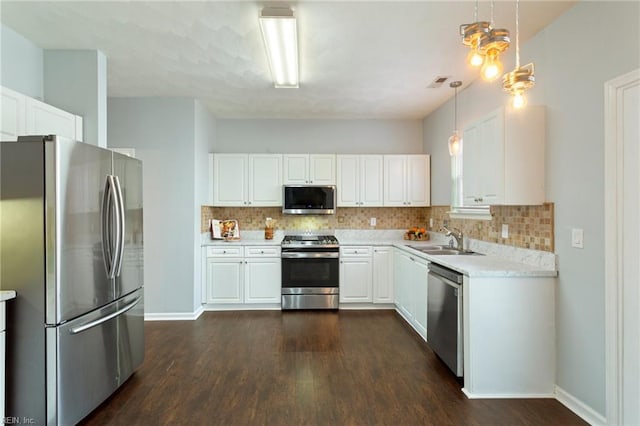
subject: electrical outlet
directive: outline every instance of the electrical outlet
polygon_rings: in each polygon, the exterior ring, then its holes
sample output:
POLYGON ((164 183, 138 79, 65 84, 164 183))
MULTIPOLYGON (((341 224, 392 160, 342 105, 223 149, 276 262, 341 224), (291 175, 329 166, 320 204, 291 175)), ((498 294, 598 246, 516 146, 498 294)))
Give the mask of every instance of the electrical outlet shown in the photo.
POLYGON ((571 239, 572 245, 572 247, 581 249, 584 248, 584 240, 583 229, 572 229, 571 239))
POLYGON ((502 238, 508 238, 509 235, 508 224, 502 224, 502 228, 501 233, 502 238))
POLYGON ((433 228, 433 218, 430 218, 429 221, 429 228, 433 228))
POLYGON ((375 217, 371 217, 373 218, 370 218, 370 226, 376 227, 374 226, 376 226, 376 222, 377 222, 375 217))

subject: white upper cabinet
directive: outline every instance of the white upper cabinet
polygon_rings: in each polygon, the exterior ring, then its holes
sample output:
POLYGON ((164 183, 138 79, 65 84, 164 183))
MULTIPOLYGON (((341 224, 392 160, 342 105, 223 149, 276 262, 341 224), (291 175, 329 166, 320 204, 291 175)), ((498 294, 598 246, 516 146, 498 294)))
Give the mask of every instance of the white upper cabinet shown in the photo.
POLYGON ((484 205, 539 205, 545 201, 544 175, 545 114, 543 106, 528 106, 524 111, 505 111, 504 107, 496 110, 465 128, 463 140, 463 202, 465 206, 484 205))
POLYGON ((249 196, 248 201, 250 205, 261 206, 282 206, 282 156, 278 154, 251 154, 249 157, 249 167, 248 190, 249 196))
POLYGON ((310 184, 317 185, 334 185, 336 182, 336 156, 332 154, 283 154, 283 160, 284 164, 283 171, 283 184, 300 185, 310 184))
POLYGON ((415 207, 430 206, 430 155, 384 155, 384 206, 415 207))
POLYGON ((282 156, 278 154, 212 154, 212 171, 210 175, 212 179, 213 206, 233 206, 237 207, 252 206, 282 206, 282 156))
POLYGON ((248 154, 214 154, 213 157, 213 206, 247 206, 248 182, 248 154))
POLYGON ((5 141, 15 141, 19 135, 24 135, 26 127, 26 96, 0 86, 1 103, 0 108, 1 119, 0 126, 0 140, 5 141))
POLYGON ((383 206, 383 155, 337 155, 337 203, 338 207, 355 207, 362 206, 366 207, 383 206))
POLYGON ((82 118, 40 101, 0 86, 1 102, 1 115, 0 130, 1 140, 16 140, 19 135, 37 135, 52 134, 79 141, 83 140, 82 118))

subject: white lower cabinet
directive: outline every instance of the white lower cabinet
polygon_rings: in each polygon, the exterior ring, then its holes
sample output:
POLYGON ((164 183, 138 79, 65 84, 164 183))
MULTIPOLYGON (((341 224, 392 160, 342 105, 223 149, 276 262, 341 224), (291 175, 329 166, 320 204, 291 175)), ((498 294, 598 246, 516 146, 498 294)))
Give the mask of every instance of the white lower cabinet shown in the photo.
POLYGON ((244 302, 248 304, 271 303, 281 303, 281 261, 279 257, 275 258, 265 257, 247 257, 245 260, 245 275, 244 279, 245 295, 244 302))
POLYGON ((244 288, 243 283, 244 279, 243 270, 243 264, 244 260, 241 258, 230 258, 216 257, 207 259, 207 303, 217 304, 222 303, 243 303, 243 292, 244 288))
POLYGON ((206 250, 206 290, 205 304, 280 304, 280 289, 281 271, 280 248, 273 246, 256 246, 221 248, 217 246, 208 246, 206 250))
POLYGON ((397 310, 414 329, 426 340, 427 308, 427 287, 428 261, 411 255, 396 248, 394 256, 394 273, 395 295, 395 302, 397 310))
POLYGON ((393 249, 390 245, 383 247, 374 247, 373 252, 373 303, 394 303, 394 280, 393 257, 393 249))
POLYGON ((340 303, 372 303, 372 268, 371 247, 365 246, 344 246, 340 248, 340 303))

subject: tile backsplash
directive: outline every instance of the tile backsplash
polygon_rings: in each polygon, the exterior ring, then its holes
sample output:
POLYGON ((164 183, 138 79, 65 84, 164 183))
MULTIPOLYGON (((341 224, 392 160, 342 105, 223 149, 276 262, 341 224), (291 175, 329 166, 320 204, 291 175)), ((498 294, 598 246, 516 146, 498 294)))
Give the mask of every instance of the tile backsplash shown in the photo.
POLYGON ((240 230, 263 230, 266 217, 276 219, 276 230, 297 230, 370 229, 406 229, 413 226, 427 227, 429 218, 433 218, 433 231, 440 231, 445 219, 449 221, 450 226, 461 229, 465 235, 473 239, 516 247, 554 252, 554 203, 546 203, 540 206, 491 206, 492 221, 450 219, 448 213, 450 206, 435 206, 423 208, 394 208, 390 207, 370 208, 338 208, 336 214, 324 216, 318 215, 309 216, 283 215, 279 207, 250 208, 234 207, 221 207, 201 206, 201 232, 207 232, 209 219, 235 219, 239 221, 240 230), (501 231, 503 223, 509 225, 509 237, 505 239, 501 238, 501 231), (375 227, 370 226, 370 220, 374 216, 377 222, 375 227))
POLYGON ((207 232, 209 219, 236 219, 239 223, 240 230, 259 230, 264 229, 266 217, 270 217, 276 220, 276 229, 285 230, 301 230, 348 229, 403 229, 415 226, 427 227, 427 220, 428 208, 373 207, 369 208, 337 208, 336 215, 314 215, 310 216, 290 215, 283 215, 280 207, 253 207, 249 208, 237 207, 219 207, 201 206, 201 232, 207 232), (370 218, 376 218, 376 227, 370 226, 370 218))
POLYGON ((450 206, 432 206, 427 216, 433 218, 433 231, 439 231, 446 219, 450 226, 461 229, 464 235, 474 239, 517 247, 554 252, 554 203, 546 203, 540 206, 490 206, 492 220, 488 221, 484 220, 450 219, 448 213, 450 206), (508 224, 508 238, 501 238, 502 224, 508 224))

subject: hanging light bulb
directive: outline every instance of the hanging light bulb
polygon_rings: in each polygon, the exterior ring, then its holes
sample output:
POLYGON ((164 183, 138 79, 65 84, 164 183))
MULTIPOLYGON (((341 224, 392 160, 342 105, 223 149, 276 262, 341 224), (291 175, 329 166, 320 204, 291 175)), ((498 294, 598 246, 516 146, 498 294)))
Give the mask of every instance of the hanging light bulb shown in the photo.
POLYGON ((524 66, 520 66, 519 37, 519 0, 516 0, 516 65, 514 70, 508 73, 503 76, 503 89, 512 95, 511 104, 514 109, 521 109, 525 107, 527 103, 524 93, 535 85, 535 73, 534 64, 530 63, 524 66))
POLYGON ((487 52, 486 57, 481 69, 481 75, 484 80, 490 82, 495 80, 502 74, 503 70, 503 65, 499 58, 499 52, 493 49, 487 52))
POLYGON ((464 24, 460 26, 460 34, 462 37, 462 43, 465 45, 470 47, 470 51, 467 57, 467 62, 471 67, 481 67, 484 61, 484 56, 478 49, 480 39, 484 34, 488 34, 491 29, 490 22, 484 21, 478 21, 478 0, 476 0, 474 14, 474 22, 470 24, 464 24))
POLYGON ((527 100, 524 94, 519 92, 517 93, 513 94, 511 103, 513 107, 513 108, 518 109, 524 108, 527 104, 527 100))
POLYGON ((484 55, 484 62, 481 69, 481 75, 484 81, 493 81, 501 75, 503 70, 503 66, 499 58, 500 54, 507 50, 510 44, 510 34, 508 30, 504 29, 499 29, 493 28, 494 20, 494 1, 491 1, 491 11, 490 32, 481 35, 479 39, 477 48, 480 54, 484 55))
POLYGON ((499 77, 503 71, 503 66, 499 57, 509 46, 510 42, 509 31, 505 29, 492 29, 489 34, 482 37, 479 44, 479 51, 485 55, 485 60, 481 70, 482 78, 486 81, 493 81, 499 77))
POLYGON ((467 61, 469 65, 476 68, 482 66, 484 62, 484 56, 480 54, 477 50, 477 48, 476 48, 472 50, 471 50, 468 55, 467 57, 467 61))
POLYGON ((462 143, 462 137, 457 129, 457 88, 461 86, 462 82, 460 81, 454 81, 450 83, 450 87, 455 88, 454 103, 454 129, 452 135, 449 137, 448 142, 449 154, 453 157, 457 156, 460 152, 462 143))

